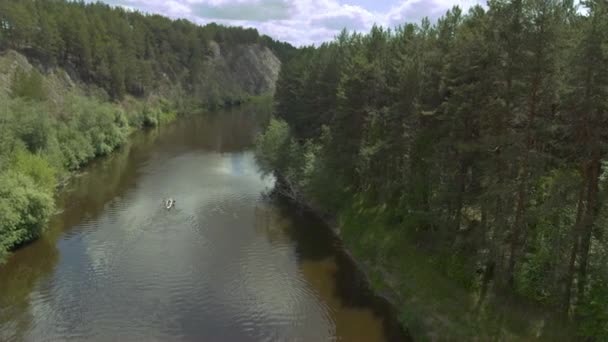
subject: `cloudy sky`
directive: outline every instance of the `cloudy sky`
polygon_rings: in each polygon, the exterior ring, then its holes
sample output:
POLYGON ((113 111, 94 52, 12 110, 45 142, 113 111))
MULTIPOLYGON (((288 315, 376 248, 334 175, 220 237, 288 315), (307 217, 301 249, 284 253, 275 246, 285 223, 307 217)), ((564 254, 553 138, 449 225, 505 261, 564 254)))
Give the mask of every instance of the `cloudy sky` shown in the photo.
POLYGON ((465 10, 474 4, 485 3, 485 0, 103 0, 107 3, 150 13, 159 13, 174 18, 185 18, 200 24, 215 22, 230 25, 237 25, 257 28, 260 32, 296 45, 316 44, 331 39, 343 28, 358 31, 367 31, 375 22, 384 26, 394 26, 407 22, 417 22, 425 16, 434 20, 454 5, 458 5, 465 10))

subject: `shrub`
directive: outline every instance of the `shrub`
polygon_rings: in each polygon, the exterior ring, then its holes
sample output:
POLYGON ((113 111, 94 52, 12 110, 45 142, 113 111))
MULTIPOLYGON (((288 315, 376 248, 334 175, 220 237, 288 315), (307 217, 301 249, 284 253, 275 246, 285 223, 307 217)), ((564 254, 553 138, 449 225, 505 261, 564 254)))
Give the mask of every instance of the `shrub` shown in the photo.
POLYGON ((256 138, 256 159, 262 172, 266 174, 270 174, 274 171, 285 172, 288 165, 289 157, 289 150, 290 140, 289 127, 285 121, 274 119, 272 119, 267 130, 256 138))
POLYGON ((51 167, 46 159, 40 155, 36 154, 33 154, 23 150, 18 150, 15 154, 12 164, 11 169, 17 173, 23 174, 33 180, 36 186, 43 191, 52 192, 56 185, 56 171, 51 167))
POLYGON ((12 171, 0 173, 0 258, 6 255, 8 251, 15 247, 38 237, 42 231, 53 209, 53 203, 52 192, 41 189, 36 185, 36 182, 26 175, 12 171))
POLYGON ((13 77, 10 91, 12 98, 23 98, 38 101, 44 101, 47 97, 47 92, 43 76, 42 76, 38 70, 32 69, 29 73, 21 68, 18 68, 13 77))

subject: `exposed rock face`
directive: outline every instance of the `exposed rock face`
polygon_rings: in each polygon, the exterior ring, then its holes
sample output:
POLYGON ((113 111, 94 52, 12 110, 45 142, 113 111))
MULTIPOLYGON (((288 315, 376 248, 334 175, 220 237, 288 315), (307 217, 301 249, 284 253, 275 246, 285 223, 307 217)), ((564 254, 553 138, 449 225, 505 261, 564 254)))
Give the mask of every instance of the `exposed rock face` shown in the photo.
POLYGON ((226 58, 233 75, 242 88, 247 92, 257 95, 269 92, 274 93, 276 83, 281 65, 279 60, 268 48, 257 45, 241 45, 228 52, 226 58))
POLYGON ((4 93, 8 94, 12 81, 14 75, 18 68, 28 72, 31 70, 32 66, 28 61, 26 57, 20 54, 15 51, 10 50, 0 54, 0 93, 4 93))
MULTIPOLYGON (((20 53, 13 50, 0 52, 0 97, 10 95, 11 88, 15 74, 19 70, 30 72, 33 68, 44 69, 31 64, 29 59, 20 53)), ((74 90, 84 91, 84 87, 78 87, 69 75, 62 69, 56 68, 47 72, 42 80, 44 88, 51 103, 56 104, 62 102, 68 92, 74 90)))
POLYGON ((208 70, 212 69, 219 74, 223 74, 222 78, 226 81, 238 86, 240 90, 252 95, 257 95, 265 93, 274 93, 277 78, 280 70, 281 64, 280 60, 266 47, 257 44, 239 45, 220 45, 212 40, 209 45, 211 55, 208 61, 208 70))
POLYGON ((219 44, 212 41, 209 45, 210 54, 206 61, 203 74, 205 78, 198 89, 195 89, 195 95, 207 102, 221 102, 228 99, 244 98, 248 96, 274 93, 281 65, 280 61, 268 47, 255 44, 239 45, 219 44))
MULTIPOLYGON (((195 77, 199 80, 197 85, 186 94, 191 95, 203 104, 217 104, 244 99, 250 96, 274 93, 281 65, 280 61, 269 48, 258 44, 221 44, 211 41, 208 46, 209 52, 200 75, 195 77)), ((70 90, 83 90, 86 94, 97 88, 95 84, 84 84, 75 73, 72 77, 62 68, 50 68, 36 67, 45 74, 45 86, 53 103, 61 102, 64 95, 70 90)), ((32 64, 36 64, 35 60, 30 60, 18 52, 10 50, 0 53, 0 94, 8 95, 14 74, 17 69, 28 71, 33 68, 32 64)), ((172 77, 165 75, 152 94, 169 96, 179 86, 182 76, 172 77)), ((177 75, 187 75, 190 71, 185 69, 177 75)))

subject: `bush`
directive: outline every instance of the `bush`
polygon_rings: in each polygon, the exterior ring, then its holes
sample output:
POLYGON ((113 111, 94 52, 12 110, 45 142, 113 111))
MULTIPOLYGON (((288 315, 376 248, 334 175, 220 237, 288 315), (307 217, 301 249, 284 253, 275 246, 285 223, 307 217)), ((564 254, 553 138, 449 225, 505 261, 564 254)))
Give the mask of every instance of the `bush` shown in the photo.
POLYGON ((608 288, 605 281, 593 283, 585 301, 577 310, 580 319, 579 334, 586 340, 591 340, 604 341, 608 340, 608 288))
POLYGON ((41 191, 52 193, 56 185, 56 171, 51 167, 46 159, 40 155, 36 154, 32 154, 23 150, 19 150, 15 154, 11 168, 15 172, 29 177, 41 191))
POLYGON ((13 77, 10 91, 13 98, 23 98, 38 101, 44 101, 47 97, 47 93, 43 76, 42 76, 38 70, 32 69, 29 73, 21 68, 18 68, 13 77))
POLYGON ((78 168, 87 161, 94 157, 94 149, 87 137, 85 133, 69 127, 63 124, 60 124, 57 134, 57 138, 62 152, 64 165, 69 170, 74 170, 78 168))
POLYGON ((43 78, 35 69, 31 74, 18 71, 10 96, 0 94, 0 201, 0 262, 5 258, 10 250, 39 236, 53 209, 53 195, 57 182, 57 177, 67 171, 77 169, 95 157, 107 154, 126 142, 132 127, 169 122, 177 117, 168 102, 159 99, 146 103, 130 98, 125 100, 122 106, 75 94, 68 96, 56 110, 50 111, 48 102, 43 94, 43 78))
POLYGON ((256 149, 256 159, 262 172, 266 174, 272 174, 275 170, 281 173, 287 170, 289 158, 289 150, 290 140, 289 127, 285 121, 274 119, 272 119, 266 131, 258 136, 255 143, 256 149))
POLYGON ((52 192, 41 189, 37 186, 36 182, 26 175, 11 171, 0 174, 0 259, 4 256, 13 248, 38 237, 42 231, 53 209, 53 203, 52 192))
POLYGON ((19 99, 13 99, 9 105, 9 112, 6 117, 14 123, 14 129, 17 136, 27 147, 30 152, 40 152, 47 148, 48 143, 52 133, 51 123, 46 106, 42 103, 36 103, 19 99))

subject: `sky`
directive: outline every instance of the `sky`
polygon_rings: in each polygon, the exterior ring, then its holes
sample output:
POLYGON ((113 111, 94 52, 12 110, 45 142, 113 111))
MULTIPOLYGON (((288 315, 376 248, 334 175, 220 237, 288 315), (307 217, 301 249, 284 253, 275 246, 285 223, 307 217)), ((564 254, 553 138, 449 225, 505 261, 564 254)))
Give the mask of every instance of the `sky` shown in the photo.
POLYGON ((424 16, 435 20, 456 4, 465 10, 478 3, 484 4, 486 0, 103 0, 108 4, 149 13, 161 14, 174 18, 185 18, 202 25, 212 22, 223 24, 257 28, 260 32, 276 39, 289 42, 297 46, 316 44, 333 39, 344 27, 350 31, 367 32, 374 23, 387 27, 393 27, 408 22, 419 22, 424 16))

